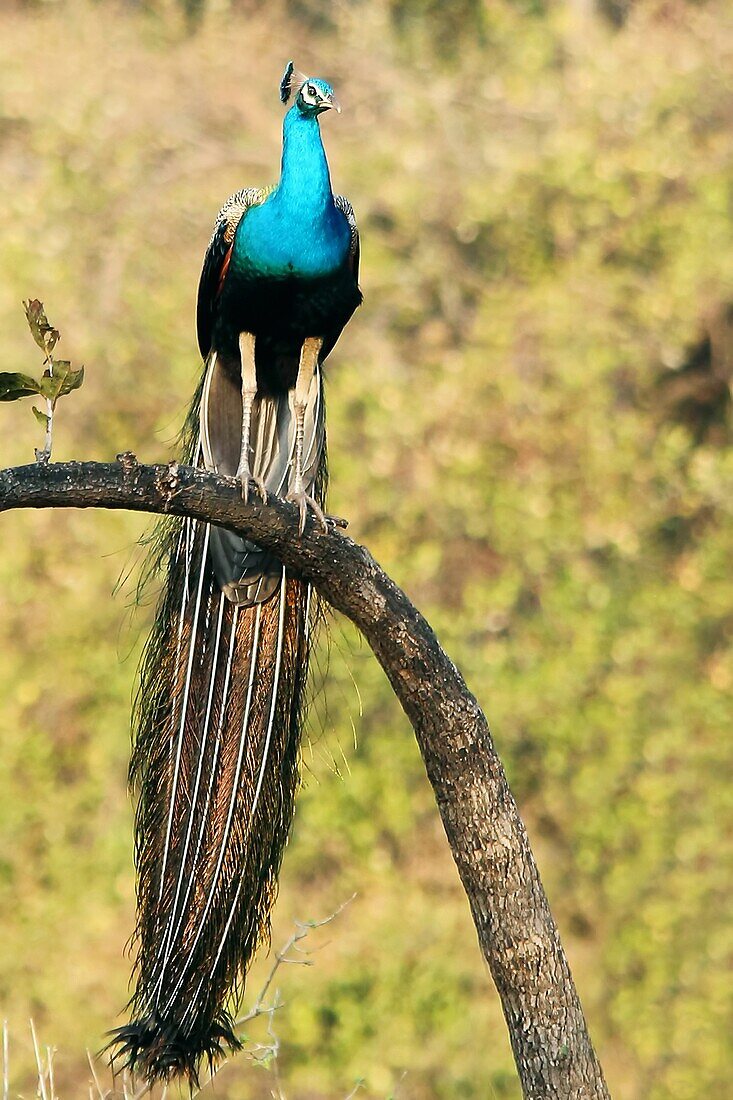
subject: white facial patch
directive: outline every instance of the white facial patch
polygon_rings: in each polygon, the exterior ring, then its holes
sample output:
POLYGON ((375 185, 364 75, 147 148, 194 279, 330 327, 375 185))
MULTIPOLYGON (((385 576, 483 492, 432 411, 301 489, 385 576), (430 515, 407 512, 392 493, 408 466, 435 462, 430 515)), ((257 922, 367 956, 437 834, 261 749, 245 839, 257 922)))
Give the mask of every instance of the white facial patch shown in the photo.
POLYGON ((300 95, 305 103, 311 106, 317 106, 323 97, 322 94, 316 85, 307 79, 306 79, 300 91, 300 95))

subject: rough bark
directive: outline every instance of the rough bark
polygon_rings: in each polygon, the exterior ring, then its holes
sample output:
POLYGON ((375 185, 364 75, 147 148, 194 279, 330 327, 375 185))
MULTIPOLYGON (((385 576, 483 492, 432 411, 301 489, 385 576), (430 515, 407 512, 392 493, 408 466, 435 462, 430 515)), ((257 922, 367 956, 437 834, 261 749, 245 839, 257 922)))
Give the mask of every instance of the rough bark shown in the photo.
POLYGON ((328 602, 355 623, 371 645, 415 731, 453 856, 470 904, 481 948, 499 993, 524 1094, 527 1100, 588 1100, 609 1095, 527 837, 484 716, 455 665, 443 651, 428 623, 367 552, 335 528, 323 533, 311 519, 303 536, 298 538, 296 507, 275 499, 265 507, 257 498, 245 505, 235 480, 176 465, 141 466, 132 455, 121 455, 116 464, 78 463, 24 466, 0 472, 0 511, 23 507, 99 507, 184 515, 229 527, 273 550, 283 562, 311 580, 328 602))

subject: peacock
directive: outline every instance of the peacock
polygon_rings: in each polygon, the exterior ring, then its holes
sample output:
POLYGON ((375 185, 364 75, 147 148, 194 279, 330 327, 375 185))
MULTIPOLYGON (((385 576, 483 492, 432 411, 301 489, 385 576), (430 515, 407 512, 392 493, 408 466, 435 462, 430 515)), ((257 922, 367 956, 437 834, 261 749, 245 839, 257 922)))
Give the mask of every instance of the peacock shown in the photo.
MULTIPOLYGON (((152 1082, 183 1074, 194 1085, 203 1065, 238 1047, 234 1014, 253 952, 267 936, 279 869, 293 814, 308 662, 315 618, 315 599, 308 584, 253 542, 213 525, 188 519, 169 523, 157 552, 164 579, 151 633, 144 652, 134 713, 130 784, 136 794, 137 948, 130 1022, 113 1033, 113 1056, 152 1082)), ((351 204, 333 192, 318 117, 340 107, 328 82, 298 74, 290 61, 280 85, 281 101, 292 102, 284 117, 281 176, 275 188, 239 190, 222 206, 205 257, 198 291, 197 330, 204 371, 184 432, 182 459, 240 480, 242 495, 282 496, 298 505, 301 534, 308 520, 322 524, 327 479, 323 363, 361 299, 359 284, 359 235, 351 204)))

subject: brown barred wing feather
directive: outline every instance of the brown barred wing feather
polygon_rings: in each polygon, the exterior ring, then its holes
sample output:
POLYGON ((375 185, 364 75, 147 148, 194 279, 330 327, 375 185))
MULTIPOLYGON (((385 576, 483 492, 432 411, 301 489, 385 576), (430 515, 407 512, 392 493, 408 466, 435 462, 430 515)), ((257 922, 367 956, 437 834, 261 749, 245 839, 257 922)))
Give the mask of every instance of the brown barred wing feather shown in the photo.
POLYGON ((205 256, 198 288, 197 307, 197 336, 202 359, 206 359, 211 349, 212 335, 217 301, 220 294, 229 264, 235 233, 242 218, 248 209, 263 202, 268 193, 268 189, 246 188, 235 192, 227 201, 219 212, 205 256))
POLYGON ((351 233, 350 256, 352 270, 357 283, 359 278, 360 256, 360 238, 356 220, 352 205, 346 197, 341 195, 334 195, 334 204, 345 216, 349 224, 351 233))

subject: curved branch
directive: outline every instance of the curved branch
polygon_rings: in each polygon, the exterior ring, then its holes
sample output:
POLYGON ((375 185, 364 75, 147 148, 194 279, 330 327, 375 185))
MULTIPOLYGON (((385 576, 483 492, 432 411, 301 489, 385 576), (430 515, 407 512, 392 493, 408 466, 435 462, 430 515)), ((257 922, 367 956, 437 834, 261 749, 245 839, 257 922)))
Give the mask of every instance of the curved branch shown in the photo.
POLYGON ((428 623, 365 549, 334 528, 323 533, 312 520, 299 538, 297 508, 275 498, 266 506, 256 499, 245 505, 235 480, 181 465, 143 466, 130 454, 119 456, 117 464, 77 463, 26 466, 0 471, 0 509, 54 507, 99 507, 183 515, 229 527, 264 546, 313 583, 329 603, 348 617, 367 638, 413 727, 434 792, 450 847, 471 907, 479 942, 500 996, 525 1097, 535 1100, 595 1100, 609 1095, 527 837, 484 716, 455 665, 443 651, 428 623))

